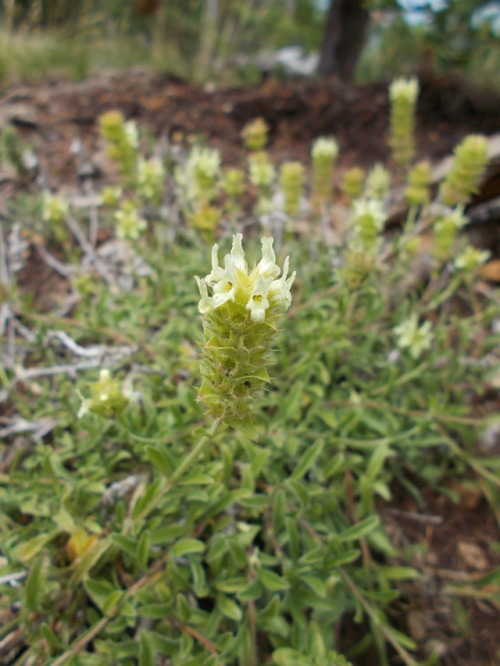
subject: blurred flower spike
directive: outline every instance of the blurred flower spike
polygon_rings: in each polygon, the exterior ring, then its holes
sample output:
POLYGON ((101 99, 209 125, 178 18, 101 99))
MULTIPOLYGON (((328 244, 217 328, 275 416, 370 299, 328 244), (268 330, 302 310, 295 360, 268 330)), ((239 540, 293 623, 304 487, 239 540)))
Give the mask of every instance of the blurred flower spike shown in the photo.
POLYGON ((339 148, 338 144, 333 137, 319 137, 313 143, 311 151, 313 174, 313 181, 312 185, 313 195, 318 201, 327 201, 330 197, 332 192, 333 180, 332 182, 334 165, 339 153, 339 148))
POLYGON ((262 151, 267 143, 269 127, 263 118, 257 118, 245 125, 245 126, 241 132, 245 147, 251 151, 262 151))
POLYGON ((418 323, 417 316, 413 315, 407 320, 403 322, 398 326, 393 329, 397 337, 397 343, 400 348, 404 349, 408 349, 412 358, 417 359, 421 356, 423 351, 428 350, 432 345, 434 337, 431 330, 431 323, 428 321, 424 322, 419 328, 418 323))
POLYGON ((175 177, 176 181, 183 189, 187 198, 191 201, 209 202, 216 193, 216 187, 218 179, 220 175, 221 163, 221 157, 218 150, 207 147, 195 145, 190 152, 184 168, 177 168, 175 172, 175 177))
POLYGON ((439 191, 440 198, 446 204, 450 206, 467 203, 473 194, 477 192, 488 161, 488 139, 481 135, 468 135, 454 150, 455 157, 451 167, 445 179, 441 184, 439 191))
POLYGON ((411 160, 415 152, 414 126, 415 122, 415 112, 416 102, 419 91, 419 84, 417 78, 398 78, 393 81, 389 89, 389 94, 391 106, 390 125, 390 144, 392 149, 394 162, 400 165, 407 165, 411 160))
POLYGON ((126 121, 122 113, 116 110, 111 110, 99 116, 99 124, 100 132, 106 142, 107 152, 110 158, 116 161, 125 178, 131 182, 135 181, 137 164, 137 153, 139 146, 139 135, 136 123, 133 121, 126 121))
POLYGON ((90 412, 109 419, 114 419, 118 417, 128 405, 130 400, 130 393, 124 390, 121 383, 118 379, 112 378, 108 369, 101 369, 99 378, 97 381, 90 384, 90 399, 82 399, 82 404, 78 413, 79 419, 90 412))
POLYGON ((384 228, 386 217, 382 202, 376 199, 359 199, 354 202, 351 221, 351 225, 354 232, 356 242, 366 249, 368 249, 372 247, 384 228))
POLYGON ((487 250, 481 250, 475 247, 469 245, 465 249, 456 259, 454 263, 456 269, 466 272, 472 273, 489 259, 491 253, 487 250))
POLYGON ((242 245, 242 234, 236 234, 233 238, 232 251, 224 257, 224 267, 219 266, 217 244, 212 247, 212 271, 204 278, 195 277, 200 292, 199 311, 203 315, 204 335, 202 370, 203 381, 199 394, 213 416, 220 418, 227 415, 241 417, 248 415, 250 398, 269 380, 266 368, 269 363, 268 359, 276 334, 278 317, 289 308, 292 299, 290 290, 295 278, 295 272, 288 278, 289 257, 284 260, 283 272, 276 263, 272 238, 262 238, 262 258, 254 268, 249 271, 242 245))
POLYGON ((419 91, 419 84, 417 79, 413 77, 406 78, 402 77, 393 80, 390 86, 389 91, 391 101, 402 100, 409 104, 414 105, 417 99, 419 91))
POLYGON ((54 223, 62 222, 67 216, 69 212, 69 207, 67 201, 58 195, 52 194, 46 190, 42 196, 42 218, 45 222, 54 223))
POLYGON ((126 240, 138 240, 146 229, 147 228, 147 224, 145 220, 139 217, 139 213, 134 203, 130 200, 126 200, 122 204, 119 210, 115 211, 113 216, 116 226, 116 235, 119 239, 126 240))

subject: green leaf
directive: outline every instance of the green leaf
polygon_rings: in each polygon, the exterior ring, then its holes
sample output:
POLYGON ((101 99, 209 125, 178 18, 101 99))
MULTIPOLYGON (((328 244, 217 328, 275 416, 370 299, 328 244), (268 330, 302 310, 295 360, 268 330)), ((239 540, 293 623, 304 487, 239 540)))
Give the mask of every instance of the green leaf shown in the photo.
POLYGON ((183 594, 180 593, 176 595, 176 608, 183 622, 188 622, 190 619, 192 610, 183 594))
MULTIPOLYGON (((231 426, 236 430, 240 432, 244 435, 249 439, 254 441, 258 439, 259 435, 259 431, 257 427, 251 418, 240 419, 232 417, 227 417, 226 420, 227 425, 231 426)), ((249 379, 253 379, 250 376, 249 379)))
POLYGON ((126 617, 120 614, 117 618, 108 623, 106 627, 106 634, 114 635, 118 636, 123 634, 123 632, 127 630, 129 623, 126 617))
POLYGON ((188 554, 195 553, 199 553, 204 552, 205 548, 205 544, 201 541, 196 539, 190 538, 185 538, 177 542, 172 548, 172 554, 176 557, 180 557, 188 554))
POLYGON ((366 471, 366 476, 373 482, 377 478, 387 459, 395 455, 395 452, 390 449, 387 445, 382 445, 375 448, 370 458, 366 471))
POLYGON ((305 451, 301 457, 291 476, 291 479, 297 480, 303 477, 309 470, 311 468, 323 449, 324 441, 319 440, 305 451))
POLYGON ((154 644, 150 635, 149 632, 141 631, 139 637, 139 666, 155 666, 156 664, 154 644))
POLYGON ((391 626, 387 626, 387 630, 397 642, 405 648, 412 651, 416 650, 418 646, 410 637, 391 626))
POLYGON ((271 599, 267 605, 256 614, 256 618, 259 623, 263 622, 267 622, 276 616, 280 611, 280 597, 276 593, 271 599))
POLYGON ((286 512, 286 495, 283 489, 278 489, 275 494, 273 498, 272 521, 273 519, 273 532, 276 537, 282 530, 285 524, 286 512))
POLYGON ((191 502, 198 502, 204 504, 204 505, 210 501, 210 497, 208 493, 203 489, 195 486, 191 486, 186 492, 185 499, 191 502))
POLYGON ((137 552, 137 540, 132 537, 119 534, 111 534, 110 536, 111 542, 115 545, 121 550, 135 557, 137 552))
POLYGON ((237 593, 241 591, 247 587, 248 581, 246 577, 243 576, 239 577, 231 578, 216 582, 215 585, 216 589, 222 592, 233 594, 237 593))
POLYGON ((299 501, 302 506, 307 506, 309 499, 309 495, 307 485, 298 480, 290 479, 285 482, 290 488, 299 501))
POLYGON ((17 549, 17 557, 24 563, 26 563, 39 553, 45 546, 49 542, 57 535, 57 532, 52 532, 45 534, 41 534, 19 545, 17 549))
POLYGON ((274 634, 282 639, 288 639, 290 632, 290 627, 285 619, 282 615, 278 615, 262 623, 261 628, 266 630, 270 634, 274 634))
MULTIPOLYGON (((118 663, 130 663, 123 660, 133 657, 137 657, 138 649, 138 645, 136 640, 121 640, 119 643, 112 640, 105 641, 96 639, 93 644, 98 653, 106 655, 109 657, 103 664, 118 663)), ((80 661, 71 661, 67 663, 69 664, 79 665, 80 661)))
POLYGON ((347 564, 351 563, 357 560, 360 555, 360 549, 352 549, 345 552, 334 555, 329 555, 325 561, 325 565, 330 569, 347 564))
POLYGON ((387 580, 410 580, 418 578, 420 574, 418 570, 412 567, 406 566, 391 566, 377 565, 377 571, 383 575, 387 580))
POLYGON ((323 469, 323 478, 328 479, 332 477, 340 470, 342 470, 345 464, 345 459, 346 457, 344 452, 338 452, 326 465, 323 469))
POLYGON ((168 455, 164 449, 159 449, 152 446, 145 446, 145 452, 147 457, 154 467, 159 471, 169 480, 175 472, 175 465, 169 454, 168 455))
POLYGON ((253 448, 251 460, 251 467, 255 478, 257 478, 260 474, 270 456, 270 451, 267 449, 254 446, 253 448))
POLYGON ((146 486, 146 489, 143 495, 138 500, 132 511, 132 520, 137 521, 145 517, 155 507, 165 488, 165 483, 163 479, 159 478, 146 486))
POLYGON ((366 518, 338 534, 333 537, 335 541, 345 542, 357 540, 365 536, 378 527, 380 520, 379 515, 374 515, 366 518))
POLYGON ((142 617, 153 619, 163 619, 167 618, 172 611, 172 604, 163 604, 153 603, 151 604, 146 604, 138 608, 138 614, 142 617))
POLYGON ((224 555, 227 551, 229 547, 228 540, 220 534, 216 534, 210 541, 208 552, 206 558, 209 563, 213 563, 224 555))
POLYGON ((338 429, 338 420, 337 416, 335 412, 331 410, 322 409, 320 410, 318 409, 315 413, 316 417, 317 416, 334 432, 338 429))
POLYGON ((301 581, 305 583, 316 594, 320 597, 324 598, 326 595, 326 589, 325 585, 321 579, 312 575, 306 574, 301 574, 300 577, 301 581))
POLYGON ((209 596, 209 591, 207 586, 205 570, 199 561, 195 558, 190 558, 190 566, 193 578, 193 590, 197 597, 201 598, 209 596))
POLYGON ((279 648, 273 652, 273 663, 277 666, 311 666, 311 661, 306 657, 302 655, 298 652, 290 648, 279 648))
POLYGON ((245 507, 252 509, 261 510, 269 505, 270 499, 268 495, 260 494, 256 494, 251 497, 241 499, 240 504, 245 507))
POLYGON ((114 589, 109 595, 106 599, 103 605, 102 610, 105 615, 111 615, 115 609, 115 608, 122 598, 123 596, 123 591, 118 589, 114 589))
POLYGON ((102 539, 97 542, 82 555, 74 571, 71 579, 74 584, 77 584, 83 581, 87 576, 91 570, 109 549, 112 543, 110 539, 102 539))
POLYGON ((179 480, 178 485, 211 485, 214 483, 214 479, 210 476, 206 474, 198 473, 194 473, 184 477, 180 482, 179 480))
POLYGON ((34 612, 37 608, 38 602, 42 595, 43 591, 43 584, 41 579, 41 575, 43 562, 42 558, 39 558, 32 567, 28 576, 25 588, 25 598, 27 609, 34 612))
POLYGON ((295 519, 290 517, 286 517, 285 522, 287 532, 288 542, 290 552, 290 556, 294 561, 299 557, 300 547, 299 537, 298 532, 296 521, 295 519))
POLYGON ((264 590, 261 583, 258 579, 256 579, 247 585, 247 587, 237 594, 238 599, 244 603, 260 598, 264 590))
POLYGON ((171 657, 177 648, 177 641, 164 635, 161 633, 151 632, 151 637, 152 635, 154 645, 156 650, 167 657, 171 657))
POLYGON ((109 596, 115 589, 111 583, 107 580, 87 578, 87 579, 84 583, 84 587, 88 595, 97 607, 102 611, 109 596))
POLYGON ((252 497, 252 491, 245 488, 238 488, 228 492, 215 503, 211 505, 206 514, 205 513, 207 519, 214 517, 223 511, 232 504, 239 502, 242 498, 252 497))
POLYGON ((43 637, 49 645, 55 648, 60 651, 64 651, 68 646, 60 640, 55 634, 52 630, 47 623, 43 622, 40 626, 40 632, 43 637))
POLYGON ((217 596, 217 607, 224 616, 239 623, 242 620, 243 614, 241 609, 237 603, 228 597, 222 594, 217 596))
POLYGON ((76 526, 74 520, 67 510, 62 506, 57 513, 53 516, 53 520, 57 525, 61 531, 67 532, 68 534, 72 534, 74 531, 76 526))
POLYGON ((242 568, 246 566, 247 562, 247 555, 245 550, 239 543, 232 539, 229 543, 229 548, 232 560, 237 568, 242 568))
POLYGON ((287 581, 276 573, 268 569, 261 568, 258 573, 259 579, 266 588, 271 591, 281 591, 289 589, 290 585, 287 581))
POLYGON ((141 570, 146 569, 149 557, 150 551, 150 545, 151 539, 149 530, 145 530, 141 536, 137 549, 137 555, 138 563, 141 570))
POLYGON ((302 556, 299 560, 301 565, 317 565, 323 562, 325 555, 325 551, 323 547, 317 546, 302 556))
POLYGON ((175 541, 178 537, 182 535, 187 531, 185 526, 172 524, 151 531, 151 541, 152 545, 165 545, 175 541))
POLYGON ((303 382, 301 381, 297 381, 288 392, 285 399, 281 403, 282 418, 286 421, 297 418, 301 411, 300 409, 302 400, 303 382))

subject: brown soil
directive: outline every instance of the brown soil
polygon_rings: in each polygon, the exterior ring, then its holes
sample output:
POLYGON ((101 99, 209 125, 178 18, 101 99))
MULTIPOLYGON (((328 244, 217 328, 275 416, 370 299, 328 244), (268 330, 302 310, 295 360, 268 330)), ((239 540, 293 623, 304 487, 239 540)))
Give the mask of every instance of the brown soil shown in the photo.
MULTIPOLYGON (((340 145, 340 166, 347 167, 353 165, 368 167, 377 161, 387 162, 390 156, 387 146, 388 114, 387 84, 379 83, 358 87, 332 80, 321 85, 302 82, 282 84, 270 78, 258 87, 222 90, 198 87, 170 76, 152 73, 147 70, 135 70, 127 72, 104 72, 84 82, 72 83, 57 79, 42 85, 12 85, 0 93, 0 126, 11 121, 35 146, 50 187, 75 177, 81 164, 77 164, 70 148, 76 138, 82 142, 89 160, 95 152, 97 136, 97 117, 107 110, 119 108, 126 116, 149 128, 155 136, 165 136, 178 141, 200 133, 206 136, 211 145, 220 149, 227 163, 238 161, 243 155, 239 133, 246 122, 260 115, 270 126, 270 148, 276 161, 293 158, 307 162, 312 139, 319 136, 335 135, 340 145)), ((418 110, 417 141, 421 156, 435 160, 447 155, 456 143, 469 132, 492 134, 500 130, 499 99, 495 94, 477 90, 453 77, 434 78, 426 76, 422 81, 418 110)))
POLYGON ((500 530, 492 509, 485 501, 480 488, 469 482, 457 483, 449 489, 458 497, 455 502, 444 494, 422 489, 425 505, 419 506, 403 491, 395 492, 394 501, 379 510, 393 542, 406 554, 407 563, 418 569, 420 575, 417 579, 400 584, 401 599, 393 621, 402 621, 401 628, 413 638, 419 647, 420 659, 428 658, 433 651, 439 653, 442 666, 496 666, 500 661, 500 612, 498 575, 487 583, 481 579, 500 569, 500 553, 494 545, 499 543, 500 530))
MULTIPOLYGON (((283 84, 270 79, 258 87, 232 90, 204 89, 166 75, 136 70, 125 73, 105 72, 79 84, 56 79, 39 85, 13 85, 0 92, 0 126, 10 122, 33 144, 40 161, 37 178, 50 187, 77 184, 84 173, 98 179, 107 176, 108 163, 102 160, 102 145, 98 137, 97 118, 108 109, 118 109, 150 130, 153 136, 181 142, 196 134, 205 134, 211 145, 220 149, 226 163, 236 163, 244 157, 239 134, 245 123, 261 115, 270 126, 270 149, 276 162, 286 159, 308 160, 311 142, 316 136, 335 135, 341 147, 339 170, 355 165, 370 167, 375 161, 390 162, 387 145, 388 107, 386 84, 373 84, 360 88, 333 80, 320 85, 302 82, 283 84), (84 150, 76 157, 71 148, 75 140, 81 141, 84 150)), ((479 492, 464 485, 454 488, 460 499, 456 504, 441 494, 424 491, 426 507, 418 507, 405 493, 397 493, 389 506, 379 507, 394 541, 412 554, 408 561, 422 573, 418 580, 401 585, 402 599, 393 620, 418 643, 422 660, 434 649, 441 652, 444 666, 493 666, 500 663, 500 594, 498 578, 485 587, 474 588, 474 582, 500 565, 500 551, 493 546, 500 543, 500 531, 492 511, 479 492), (490 597, 476 593, 485 589, 490 597)), ((439 79, 423 78, 418 113, 417 136, 420 156, 435 161, 447 155, 456 143, 468 133, 492 134, 500 130, 499 105, 495 95, 477 90, 453 77, 439 79)), ((37 297, 51 303, 51 294, 59 288, 56 277, 34 257, 28 262, 26 279, 29 283, 35 275, 37 297)), ((20 187, 19 180, 0 177, 0 193, 4 198, 20 187)), ((28 190, 33 182, 29 179, 20 185, 28 190)))

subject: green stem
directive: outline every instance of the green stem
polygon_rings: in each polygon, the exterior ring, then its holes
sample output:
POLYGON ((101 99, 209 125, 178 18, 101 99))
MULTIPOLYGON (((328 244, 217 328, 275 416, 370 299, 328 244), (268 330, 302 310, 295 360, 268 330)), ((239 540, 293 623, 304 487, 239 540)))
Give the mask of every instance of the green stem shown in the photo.
POLYGON ((195 446, 179 466, 176 471, 172 476, 167 490, 180 479, 183 474, 190 466, 193 461, 198 457, 205 447, 212 439, 220 423, 221 422, 215 418, 206 435, 203 435, 195 446))
POLYGON ((460 458, 474 470, 478 474, 497 487, 500 487, 500 479, 497 474, 492 473, 479 462, 459 446, 447 433, 442 427, 438 428, 452 452, 460 458))
POLYGON ((190 466, 193 461, 197 458, 208 443, 212 441, 214 435, 221 421, 215 418, 207 433, 203 435, 193 449, 186 456, 173 475, 168 479, 167 483, 156 496, 143 510, 139 515, 135 516, 135 521, 131 519, 128 522, 127 527, 123 532, 125 535, 133 526, 134 522, 145 519, 158 505, 163 498, 172 488, 190 466))
MULTIPOLYGON (((428 302, 427 305, 423 305, 422 309, 422 313, 431 311, 435 309, 450 298, 460 285, 460 280, 456 277, 452 277, 448 286, 435 297, 434 300, 428 302)), ((426 299, 425 293, 421 300, 421 304, 424 304, 426 299)), ((429 288, 427 296, 431 296, 431 289, 429 288)))
POLYGON ((376 612, 365 598, 361 591, 341 566, 337 569, 344 581, 361 604, 374 625, 379 628, 384 637, 394 648, 407 666, 417 666, 417 662, 413 658, 401 644, 390 630, 391 629, 382 624, 376 612))

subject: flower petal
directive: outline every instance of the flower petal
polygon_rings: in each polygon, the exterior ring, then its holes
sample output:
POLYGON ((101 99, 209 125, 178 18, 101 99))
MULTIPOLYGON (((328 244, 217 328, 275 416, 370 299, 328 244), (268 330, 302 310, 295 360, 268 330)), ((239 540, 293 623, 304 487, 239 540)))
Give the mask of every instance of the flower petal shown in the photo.
POLYGON ((212 287, 213 283, 223 279, 225 272, 223 268, 219 266, 218 259, 218 245, 214 244, 212 248, 212 271, 207 275, 205 279, 208 285, 212 287))
POLYGON ((244 252, 242 246, 242 234, 238 233, 233 236, 233 242, 230 256, 233 258, 233 262, 235 267, 242 271, 246 273, 247 271, 247 266, 245 257, 244 252))
POLYGON ((268 291, 270 286, 273 281, 272 277, 258 277, 256 280, 252 290, 251 296, 246 306, 246 307, 251 313, 251 319, 256 322, 264 322, 266 310, 269 308, 268 291))
POLYGON ((204 314, 209 311, 214 307, 213 303, 213 299, 208 295, 207 283, 205 279, 201 279, 197 276, 194 277, 196 281, 200 292, 201 298, 198 304, 198 308, 200 313, 204 314))
POLYGON ((257 267, 258 274, 263 277, 271 277, 275 278, 280 274, 280 270, 276 263, 276 259, 273 247, 274 238, 270 237, 265 237, 261 239, 262 247, 262 258, 257 267))

